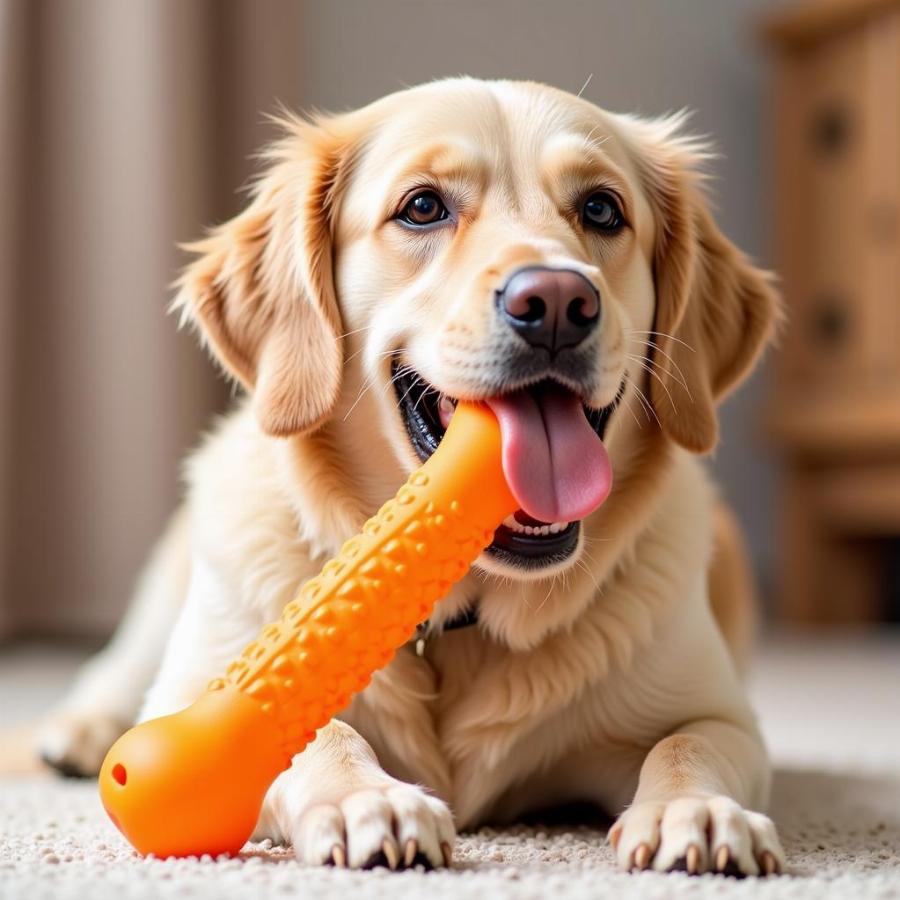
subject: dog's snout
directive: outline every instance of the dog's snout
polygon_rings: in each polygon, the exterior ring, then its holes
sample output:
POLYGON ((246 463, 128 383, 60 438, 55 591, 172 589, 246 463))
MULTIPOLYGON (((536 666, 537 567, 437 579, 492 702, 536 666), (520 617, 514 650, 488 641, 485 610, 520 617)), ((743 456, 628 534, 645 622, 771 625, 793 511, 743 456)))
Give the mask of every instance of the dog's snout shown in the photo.
POLYGON ((587 337, 596 326, 600 318, 600 298, 596 289, 585 276, 575 271, 541 267, 529 267, 515 272, 497 294, 498 310, 503 319, 530 345, 547 349, 552 354, 564 348, 576 346, 587 337))

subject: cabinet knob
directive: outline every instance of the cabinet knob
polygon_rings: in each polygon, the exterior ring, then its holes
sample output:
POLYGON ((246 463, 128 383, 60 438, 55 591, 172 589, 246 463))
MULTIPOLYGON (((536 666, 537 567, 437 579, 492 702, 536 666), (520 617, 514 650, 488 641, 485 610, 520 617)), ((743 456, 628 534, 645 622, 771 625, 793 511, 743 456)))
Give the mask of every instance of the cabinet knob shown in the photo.
POLYGON ((811 130, 811 134, 813 149, 821 156, 832 157, 836 156, 845 149, 849 141, 852 129, 850 116, 846 109, 836 103, 821 107, 813 116, 811 130))
POLYGON ((819 342, 833 346, 838 344, 845 339, 850 329, 850 321, 847 302, 835 296, 823 296, 814 301, 812 323, 814 335, 819 342))

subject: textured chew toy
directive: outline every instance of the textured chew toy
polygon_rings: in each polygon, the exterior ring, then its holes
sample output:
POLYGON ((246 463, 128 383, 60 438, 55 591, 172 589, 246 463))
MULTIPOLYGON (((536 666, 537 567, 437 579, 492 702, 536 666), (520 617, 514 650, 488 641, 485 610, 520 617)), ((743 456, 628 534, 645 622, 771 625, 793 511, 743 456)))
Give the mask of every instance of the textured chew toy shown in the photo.
POLYGON ((259 635, 195 703, 180 713, 142 723, 123 735, 111 748, 98 775, 102 801, 111 819, 138 851, 162 857, 238 852, 252 833, 267 789, 328 720, 347 706, 352 695, 367 685, 373 672, 385 666, 490 541, 498 524, 518 507, 501 472, 501 434, 493 414, 484 406, 460 402, 439 448, 397 493, 285 608, 279 621, 266 626, 259 635))

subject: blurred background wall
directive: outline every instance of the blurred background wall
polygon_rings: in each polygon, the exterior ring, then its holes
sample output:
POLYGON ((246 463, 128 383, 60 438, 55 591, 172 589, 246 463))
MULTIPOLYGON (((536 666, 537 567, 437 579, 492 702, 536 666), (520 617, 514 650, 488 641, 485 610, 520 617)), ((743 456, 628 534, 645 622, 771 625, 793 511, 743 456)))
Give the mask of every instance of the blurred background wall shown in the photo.
MULTIPOLYGON (((765 60, 754 30, 768 0, 554 0, 348 0, 313 2, 230 0, 0 0, 0 523, 0 635, 51 633, 91 635, 108 632, 125 606, 140 561, 179 497, 179 461, 229 393, 210 365, 164 311, 180 258, 176 246, 240 208, 239 188, 254 168, 249 156, 271 133, 261 117, 279 100, 292 107, 337 109, 356 106, 408 84, 452 74, 538 79, 577 92, 592 74, 584 95, 601 106, 653 114, 690 106, 693 128, 714 137, 722 155, 714 167, 720 221, 730 237, 764 263, 769 263, 771 198, 761 121, 765 60)), ((760 436, 764 373, 732 400, 724 413, 724 438, 714 466, 749 531, 752 549, 764 581, 771 579, 776 466, 760 436)))

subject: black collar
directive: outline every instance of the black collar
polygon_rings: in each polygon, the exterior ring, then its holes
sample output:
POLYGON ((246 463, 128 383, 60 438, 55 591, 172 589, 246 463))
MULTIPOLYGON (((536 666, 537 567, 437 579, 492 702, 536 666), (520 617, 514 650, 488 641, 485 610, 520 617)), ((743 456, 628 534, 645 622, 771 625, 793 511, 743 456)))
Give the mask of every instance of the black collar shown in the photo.
POLYGON ((479 619, 477 606, 473 606, 466 609, 442 625, 441 630, 445 632, 460 629, 478 624, 479 619))
POLYGON ((416 653, 421 656, 424 651, 425 642, 431 637, 435 637, 441 633, 477 625, 479 620, 478 616, 477 605, 473 605, 464 610, 443 624, 439 632, 433 635, 429 634, 429 619, 417 625, 415 640, 416 653))

